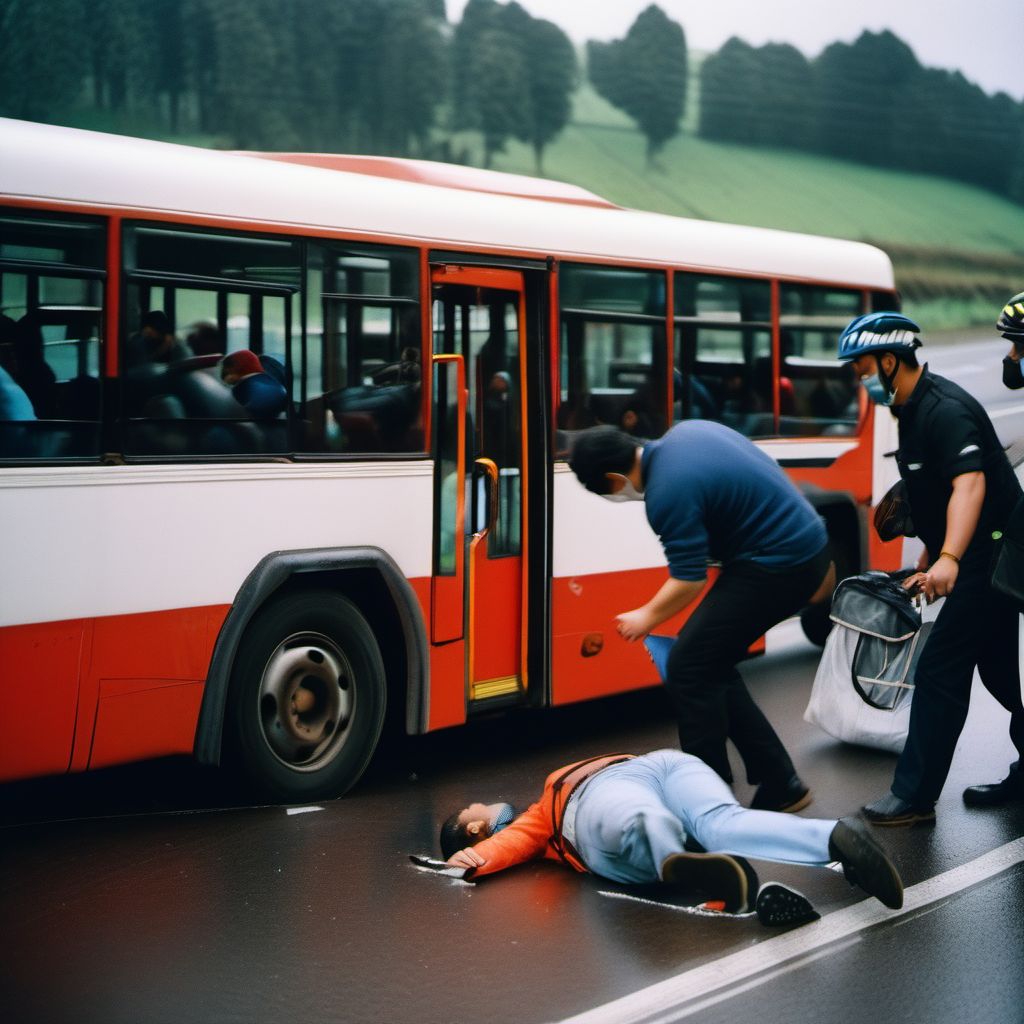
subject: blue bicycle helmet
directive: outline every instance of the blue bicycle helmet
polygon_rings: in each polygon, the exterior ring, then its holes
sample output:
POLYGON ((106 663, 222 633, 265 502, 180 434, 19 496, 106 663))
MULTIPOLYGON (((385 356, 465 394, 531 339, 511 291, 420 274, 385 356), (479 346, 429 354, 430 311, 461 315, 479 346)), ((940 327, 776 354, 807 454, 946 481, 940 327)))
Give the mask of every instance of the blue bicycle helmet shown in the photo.
POLYGON ((899 312, 884 311, 866 314, 856 318, 844 329, 839 338, 838 359, 842 361, 851 361, 869 353, 888 351, 896 353, 903 352, 911 353, 922 344, 917 335, 921 330, 916 323, 899 312))

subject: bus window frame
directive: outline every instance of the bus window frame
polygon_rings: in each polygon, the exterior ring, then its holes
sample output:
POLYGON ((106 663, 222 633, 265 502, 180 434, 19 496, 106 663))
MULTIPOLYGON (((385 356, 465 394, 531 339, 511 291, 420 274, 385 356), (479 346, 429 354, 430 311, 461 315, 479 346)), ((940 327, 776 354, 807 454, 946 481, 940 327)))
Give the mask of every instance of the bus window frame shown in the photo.
MULTIPOLYGON (((108 240, 116 222, 118 238, 118 298, 116 342, 117 366, 115 385, 125 374, 120 352, 127 335, 125 290, 141 281, 155 283, 165 287, 196 286, 221 293, 228 291, 251 295, 300 296, 298 316, 291 312, 292 331, 298 327, 301 352, 304 359, 308 345, 309 251, 314 245, 329 249, 343 245, 375 258, 380 252, 405 255, 414 260, 419 281, 413 295, 403 296, 354 293, 319 293, 317 297, 362 302, 377 306, 394 305, 418 308, 421 336, 424 322, 423 290, 425 246, 402 245, 395 241, 371 242, 332 233, 313 231, 256 231, 237 224, 225 225, 200 218, 193 220, 168 220, 157 217, 119 216, 91 218, 105 224, 108 240), (177 235, 214 235, 219 238, 293 243, 298 246, 298 285, 151 270, 136 266, 133 228, 161 231, 177 235)), ((432 459, 430 421, 424 412, 424 442, 421 449, 404 452, 321 452, 300 450, 296 443, 294 419, 289 408, 289 451, 281 453, 242 453, 175 455, 127 455, 124 451, 120 399, 107 403, 117 407, 104 427, 117 442, 110 458, 132 464, 150 463, 201 464, 224 462, 255 463, 281 462, 300 463, 314 462, 419 461, 432 459)), ((286 347, 286 368, 294 373, 292 353, 294 339, 286 347)), ((304 406, 307 399, 305 376, 300 374, 300 403, 304 406)), ((429 413, 429 396, 424 388, 421 405, 429 413)), ((105 293, 104 314, 109 310, 109 299, 105 293)), ((109 287, 110 275, 104 272, 109 287)))
MULTIPOLYGON (((39 309, 39 278, 44 276, 86 279, 100 282, 101 304, 97 309, 98 323, 97 337, 99 376, 101 391, 96 420, 71 421, 94 424, 99 440, 96 451, 86 455, 54 455, 0 456, 0 467, 16 467, 38 465, 95 465, 103 460, 104 439, 109 403, 106 393, 102 388, 107 362, 107 349, 111 284, 108 261, 108 249, 113 217, 92 211, 68 210, 56 205, 13 205, 5 203, 0 206, 0 219, 5 217, 56 226, 63 222, 74 227, 91 227, 98 232, 97 266, 0 256, 0 274, 4 271, 26 275, 26 304, 28 308, 39 309)), ((58 423, 67 421, 42 419, 40 423, 58 423)))
MULTIPOLYGON (((563 330, 566 326, 566 318, 571 317, 595 323, 651 326, 662 325, 664 336, 661 343, 652 340, 652 354, 656 360, 660 350, 663 378, 661 414, 666 431, 672 424, 672 409, 670 400, 672 355, 671 346, 672 329, 671 324, 673 277, 676 268, 663 265, 627 263, 610 259, 601 261, 562 258, 550 266, 552 309, 551 336, 549 340, 551 376, 552 459, 556 462, 567 462, 569 455, 568 450, 560 450, 557 444, 559 413, 562 403, 562 384, 563 330), (642 273, 663 275, 664 311, 660 314, 566 306, 561 303, 563 274, 567 268, 642 273)), ((658 364, 652 360, 651 367, 657 380, 658 364)))

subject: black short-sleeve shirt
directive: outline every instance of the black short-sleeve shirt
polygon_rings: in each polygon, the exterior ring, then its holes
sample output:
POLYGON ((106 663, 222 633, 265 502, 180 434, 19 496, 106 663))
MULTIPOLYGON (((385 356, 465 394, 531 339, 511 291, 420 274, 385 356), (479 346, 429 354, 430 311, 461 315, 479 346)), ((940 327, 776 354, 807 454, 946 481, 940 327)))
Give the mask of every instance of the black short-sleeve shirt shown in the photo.
POLYGON ((947 506, 952 493, 952 481, 962 474, 981 471, 985 473, 986 492, 979 525, 966 554, 989 547, 992 530, 1001 529, 1022 492, 986 411, 970 394, 953 382, 930 372, 926 366, 909 400, 897 410, 900 443, 897 457, 901 476, 906 483, 915 527, 933 559, 937 557, 945 537, 947 506))

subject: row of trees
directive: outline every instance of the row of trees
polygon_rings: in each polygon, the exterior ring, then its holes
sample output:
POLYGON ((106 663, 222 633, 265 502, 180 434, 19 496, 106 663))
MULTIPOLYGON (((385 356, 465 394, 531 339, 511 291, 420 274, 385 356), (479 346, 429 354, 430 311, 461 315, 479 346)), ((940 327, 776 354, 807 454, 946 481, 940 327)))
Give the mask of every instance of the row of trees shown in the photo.
POLYGON ((756 49, 735 37, 705 61, 701 71, 700 134, 706 138, 750 144, 794 147, 881 166, 933 173, 964 180, 1024 202, 1024 106, 1005 94, 988 95, 960 73, 922 67, 909 47, 889 31, 864 33, 853 44, 833 43, 811 62, 792 46, 769 44, 756 49))
POLYGON ((567 36, 553 23, 534 18, 516 3, 471 0, 454 32, 446 22, 444 0, 159 0, 0 0, 0 114, 49 121, 83 105, 112 118, 130 116, 170 135, 195 132, 219 136, 239 148, 309 149, 423 156, 445 155, 445 130, 476 129, 483 132, 487 164, 512 136, 532 145, 539 163, 545 147, 565 126, 578 76, 576 54, 567 36))
MULTIPOLYGON (((474 129, 483 139, 485 167, 512 137, 531 145, 540 171, 544 150, 566 125, 579 75, 576 53, 564 32, 551 22, 533 17, 516 2, 469 0, 458 26, 449 26, 441 0, 82 0, 0 0, 0 114, 39 120, 57 120, 83 105, 115 121, 130 116, 166 134, 203 133, 240 148, 304 149, 452 158, 451 133, 474 129)), ((927 171, 965 180, 1024 201, 1024 106, 1004 94, 989 96, 958 73, 923 68, 907 45, 889 32, 865 33, 853 44, 834 43, 812 61, 789 45, 771 44, 755 48, 734 37, 701 66, 699 132, 708 139, 804 149, 885 166, 927 171)), ((688 58, 684 30, 653 4, 640 14, 623 39, 587 45, 588 74, 597 92, 632 118, 646 137, 649 161, 678 132, 687 102, 688 58)))

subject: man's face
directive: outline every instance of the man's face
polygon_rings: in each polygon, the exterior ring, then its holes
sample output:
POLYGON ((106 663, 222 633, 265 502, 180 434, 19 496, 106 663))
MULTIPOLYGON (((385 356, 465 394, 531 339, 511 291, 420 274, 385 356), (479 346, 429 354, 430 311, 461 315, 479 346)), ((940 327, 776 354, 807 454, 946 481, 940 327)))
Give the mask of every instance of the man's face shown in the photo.
POLYGON ((150 353, 152 357, 157 358, 169 352, 173 344, 174 338, 172 334, 166 334, 151 326, 145 326, 141 332, 150 353))
POLYGON ((492 825, 498 813, 505 805, 501 803, 486 804, 478 803, 472 803, 459 813, 458 822, 460 826, 465 826, 466 832, 471 836, 484 838, 492 834, 492 825))
POLYGON ((878 354, 870 353, 861 356, 851 362, 858 380, 862 380, 872 376, 877 373, 880 365, 885 373, 891 377, 896 368, 896 358, 889 353, 878 354))

